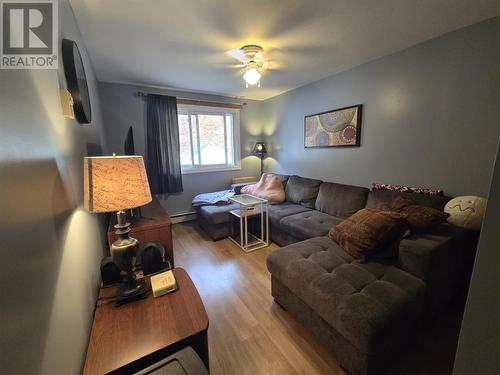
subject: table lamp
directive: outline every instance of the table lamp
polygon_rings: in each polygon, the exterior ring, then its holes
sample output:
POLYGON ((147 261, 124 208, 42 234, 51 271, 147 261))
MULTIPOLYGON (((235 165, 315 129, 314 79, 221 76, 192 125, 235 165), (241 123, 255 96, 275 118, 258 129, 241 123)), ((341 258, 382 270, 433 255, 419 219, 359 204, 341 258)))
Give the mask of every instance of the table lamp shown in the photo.
POLYGON ((267 150, 264 142, 256 142, 256 143, 253 149, 252 154, 260 158, 260 173, 262 176, 263 170, 263 159, 266 154, 267 154, 267 150))
POLYGON ((118 305, 146 297, 146 287, 143 280, 136 280, 134 273, 135 264, 138 251, 138 241, 128 235, 130 231, 130 223, 126 221, 125 210, 145 205, 152 200, 148 181, 142 156, 113 156, 100 157, 84 157, 84 206, 89 212, 96 213, 117 212, 117 222, 115 226, 118 238, 111 246, 111 254, 114 262, 121 269, 122 282, 118 289, 116 303, 118 305))

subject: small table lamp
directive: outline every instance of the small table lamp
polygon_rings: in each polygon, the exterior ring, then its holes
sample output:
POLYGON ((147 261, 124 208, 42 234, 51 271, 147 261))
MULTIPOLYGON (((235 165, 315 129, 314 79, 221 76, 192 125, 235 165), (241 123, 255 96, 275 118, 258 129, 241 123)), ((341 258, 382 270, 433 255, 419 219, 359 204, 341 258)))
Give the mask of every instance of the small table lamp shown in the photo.
POLYGON ((113 156, 100 157, 84 157, 84 206, 90 212, 94 213, 117 212, 117 222, 115 226, 118 239, 111 245, 111 254, 116 265, 120 268, 123 279, 118 289, 116 302, 118 305, 146 297, 146 288, 143 280, 137 281, 133 273, 138 252, 138 241, 128 236, 130 223, 126 222, 125 210, 145 205, 152 200, 148 181, 142 156, 113 156))
POLYGON ((252 154, 260 158, 261 161, 260 166, 260 173, 262 176, 263 170, 263 159, 266 154, 267 154, 267 150, 264 142, 256 142, 256 143, 253 149, 252 154))

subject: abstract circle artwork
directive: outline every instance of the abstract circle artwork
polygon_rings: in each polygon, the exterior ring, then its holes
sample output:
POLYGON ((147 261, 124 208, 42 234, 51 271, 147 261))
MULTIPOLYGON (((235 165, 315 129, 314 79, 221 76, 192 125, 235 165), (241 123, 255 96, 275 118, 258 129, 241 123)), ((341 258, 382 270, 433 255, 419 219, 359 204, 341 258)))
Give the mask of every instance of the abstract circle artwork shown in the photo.
POLYGON ((322 113, 306 116, 304 126, 305 148, 324 147, 360 146, 360 140, 361 116, 362 105, 356 105, 322 113))

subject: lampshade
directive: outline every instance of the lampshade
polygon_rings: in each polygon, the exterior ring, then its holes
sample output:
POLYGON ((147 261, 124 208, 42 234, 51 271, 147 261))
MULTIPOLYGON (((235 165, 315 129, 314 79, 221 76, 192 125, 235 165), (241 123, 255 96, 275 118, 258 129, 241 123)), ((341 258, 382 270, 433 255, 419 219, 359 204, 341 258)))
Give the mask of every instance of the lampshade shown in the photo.
POLYGON ((256 143, 251 154, 260 156, 268 153, 264 142, 256 142, 256 143))
POLYGON ((84 157, 84 205, 86 209, 93 213, 104 212, 110 212, 124 210, 142 206, 152 201, 148 180, 142 156, 108 156, 104 157, 84 157))

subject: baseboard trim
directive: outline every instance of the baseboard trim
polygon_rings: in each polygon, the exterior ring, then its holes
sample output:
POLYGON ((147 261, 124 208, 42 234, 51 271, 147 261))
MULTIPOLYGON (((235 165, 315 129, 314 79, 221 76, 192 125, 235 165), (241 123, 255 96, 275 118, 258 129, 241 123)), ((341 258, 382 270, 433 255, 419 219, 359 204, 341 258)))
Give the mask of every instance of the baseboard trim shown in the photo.
POLYGON ((187 213, 182 213, 171 215, 170 217, 173 224, 185 222, 192 221, 196 220, 197 216, 197 213, 195 212, 185 212, 187 213))

